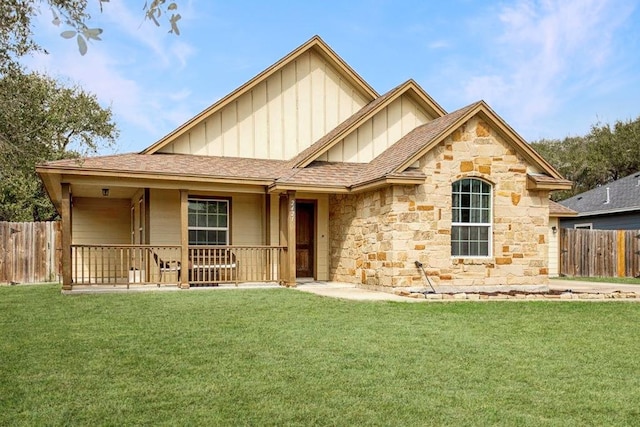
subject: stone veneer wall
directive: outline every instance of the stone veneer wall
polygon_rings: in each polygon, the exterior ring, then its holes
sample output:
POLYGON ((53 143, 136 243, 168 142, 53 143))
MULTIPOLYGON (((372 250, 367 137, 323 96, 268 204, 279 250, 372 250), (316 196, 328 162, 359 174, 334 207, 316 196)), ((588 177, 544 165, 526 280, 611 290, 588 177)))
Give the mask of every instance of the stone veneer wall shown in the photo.
POLYGON ((448 138, 420 159, 419 166, 427 176, 424 184, 417 186, 395 186, 361 194, 332 195, 330 199, 331 279, 358 284, 368 288, 385 290, 425 287, 427 282, 415 265, 416 260, 423 263, 431 281, 442 290, 449 289, 501 286, 505 285, 514 288, 533 288, 547 285, 548 237, 548 191, 527 191, 527 163, 482 120, 473 118, 458 129, 448 138), (493 232, 492 256, 488 258, 452 258, 450 249, 451 211, 451 190, 453 182, 464 177, 477 177, 485 180, 493 185, 493 232))

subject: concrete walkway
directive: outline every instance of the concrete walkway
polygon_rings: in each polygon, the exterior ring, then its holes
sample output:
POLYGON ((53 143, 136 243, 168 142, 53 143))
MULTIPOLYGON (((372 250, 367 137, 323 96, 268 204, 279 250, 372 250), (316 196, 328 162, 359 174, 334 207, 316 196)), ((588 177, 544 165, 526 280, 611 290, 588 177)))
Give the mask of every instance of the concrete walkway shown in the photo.
POLYGON ((549 279, 549 288, 552 290, 557 290, 562 291, 571 289, 574 292, 606 293, 621 292, 633 292, 640 293, 640 285, 617 284, 613 283, 568 280, 556 279, 549 279))
POLYGON ((390 293, 374 291, 359 288, 352 284, 337 282, 329 282, 316 281, 308 282, 298 283, 296 289, 300 291, 312 293, 323 296, 353 300, 374 301, 387 301, 410 302, 420 302, 420 300, 401 296, 390 293))

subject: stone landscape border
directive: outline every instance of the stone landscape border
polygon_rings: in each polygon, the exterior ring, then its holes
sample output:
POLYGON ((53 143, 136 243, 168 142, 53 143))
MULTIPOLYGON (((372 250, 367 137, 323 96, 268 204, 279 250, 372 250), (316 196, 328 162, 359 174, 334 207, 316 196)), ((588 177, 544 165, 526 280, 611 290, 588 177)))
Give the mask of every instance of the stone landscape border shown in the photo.
POLYGON ((430 301, 500 301, 508 300, 527 301, 625 301, 640 302, 640 293, 636 292, 624 292, 620 291, 610 292, 581 292, 565 291, 563 292, 555 291, 543 293, 539 292, 497 292, 481 293, 473 292, 467 293, 463 292, 457 293, 435 293, 413 292, 402 290, 394 292, 396 295, 405 297, 430 301))

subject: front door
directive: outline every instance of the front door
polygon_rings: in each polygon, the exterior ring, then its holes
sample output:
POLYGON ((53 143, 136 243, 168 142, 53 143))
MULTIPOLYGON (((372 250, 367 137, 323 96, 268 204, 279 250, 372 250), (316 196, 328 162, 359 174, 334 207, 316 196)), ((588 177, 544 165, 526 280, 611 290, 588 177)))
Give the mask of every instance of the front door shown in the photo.
POLYGON ((315 204, 308 202, 297 202, 296 207, 296 277, 303 278, 310 277, 314 277, 314 226, 315 204))

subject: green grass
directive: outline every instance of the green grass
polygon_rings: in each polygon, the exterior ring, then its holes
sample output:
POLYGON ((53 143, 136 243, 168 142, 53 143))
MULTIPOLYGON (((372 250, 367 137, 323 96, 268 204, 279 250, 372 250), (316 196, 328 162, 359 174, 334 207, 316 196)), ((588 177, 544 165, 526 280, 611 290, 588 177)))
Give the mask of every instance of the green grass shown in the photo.
POLYGON ((637 369, 640 350, 640 303, 539 302, 432 303, 422 304, 340 301, 287 289, 206 291, 62 296, 55 285, 25 287, 0 287, 0 425, 500 425, 508 426, 605 425, 638 425, 640 421, 640 376, 637 369))
POLYGON ((621 284, 640 285, 640 278, 626 277, 571 277, 566 276, 562 277, 554 277, 554 279, 572 281, 598 282, 621 284))

